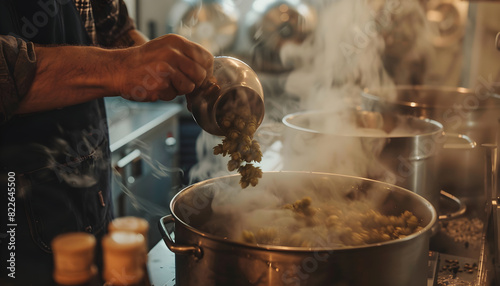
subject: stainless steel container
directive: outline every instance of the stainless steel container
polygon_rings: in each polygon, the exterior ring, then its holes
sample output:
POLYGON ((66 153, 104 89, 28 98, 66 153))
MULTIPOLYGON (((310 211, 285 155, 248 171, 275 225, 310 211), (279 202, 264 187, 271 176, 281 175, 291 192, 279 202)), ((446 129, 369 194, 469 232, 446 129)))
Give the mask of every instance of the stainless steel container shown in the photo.
POLYGON ((432 119, 441 123, 445 132, 466 135, 477 144, 478 148, 458 149, 447 149, 439 154, 438 165, 439 165, 438 174, 440 187, 450 193, 461 196, 475 196, 482 193, 484 189, 484 157, 484 150, 479 147, 483 144, 495 143, 497 131, 497 121, 500 117, 500 96, 492 92, 487 83, 474 90, 462 88, 419 86, 399 86, 395 89, 386 90, 382 89, 365 91, 362 95, 362 109, 389 114, 396 113, 432 119), (386 95, 393 93, 392 97, 386 95))
POLYGON ((279 73, 289 71, 294 67, 292 62, 283 62, 281 55, 283 49, 288 45, 292 46, 301 44, 304 40, 312 34, 317 24, 317 13, 313 6, 304 1, 290 0, 278 0, 276 1, 259 1, 253 5, 251 10, 246 15, 245 26, 252 45, 251 53, 252 59, 251 65, 258 70, 262 71, 279 73))
MULTIPOLYGON (((273 188, 309 188, 323 182, 331 183, 334 187, 329 192, 338 192, 348 190, 356 190, 367 196, 374 195, 379 197, 377 209, 384 214, 397 214, 407 210, 413 212, 421 221, 422 230, 404 238, 385 242, 354 247, 338 248, 315 248, 293 247, 248 244, 234 241, 200 230, 202 225, 213 218, 212 203, 215 191, 232 192, 242 188, 238 187, 239 175, 215 178, 192 185, 181 191, 170 203, 172 214, 162 218, 159 224, 165 242, 169 249, 176 254, 176 285, 182 286, 191 285, 219 286, 232 285, 266 285, 270 286, 291 285, 326 286, 355 285, 372 286, 376 285, 391 286, 421 286, 427 283, 429 241, 430 231, 436 220, 436 212, 429 202, 417 194, 396 186, 376 181, 354 177, 330 174, 305 172, 265 172, 257 187, 268 188, 271 192, 273 188), (173 235, 167 230, 174 225, 173 235)), ((244 191, 252 192, 252 188, 244 191)))
POLYGON ((203 46, 213 54, 218 55, 229 52, 232 49, 237 37, 239 13, 238 8, 232 0, 182 0, 178 1, 172 1, 173 5, 170 9, 166 18, 167 26, 167 33, 175 33, 183 36, 203 46))
POLYGON ((287 128, 284 135, 282 154, 284 162, 283 169, 290 170, 314 171, 345 174, 368 178, 391 183, 413 191, 430 201, 439 212, 440 190, 436 183, 437 167, 436 155, 443 147, 445 140, 442 125, 436 121, 401 115, 384 115, 374 112, 348 110, 340 112, 320 111, 308 111, 291 114, 284 117, 283 122, 287 128))
POLYGON ((214 57, 213 79, 209 84, 196 90, 191 94, 187 95, 191 103, 191 112, 198 125, 210 134, 222 136, 225 134, 221 127, 221 120, 226 113, 242 105, 247 106, 250 110, 251 114, 256 117, 258 126, 263 120, 265 111, 264 104, 264 93, 257 75, 250 67, 241 60, 231 57, 222 57, 214 57))
POLYGON ((497 50, 499 50, 500 52, 500 32, 498 33, 497 33, 495 41, 497 50))

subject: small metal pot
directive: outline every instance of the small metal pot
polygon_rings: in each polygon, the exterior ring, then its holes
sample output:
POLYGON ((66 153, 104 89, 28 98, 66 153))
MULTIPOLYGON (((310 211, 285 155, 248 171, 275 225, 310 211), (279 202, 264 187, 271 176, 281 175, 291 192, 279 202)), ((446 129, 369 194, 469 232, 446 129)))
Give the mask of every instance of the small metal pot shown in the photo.
POLYGON ((232 57, 214 57, 213 81, 204 86, 199 88, 192 93, 187 95, 191 101, 191 111, 195 120, 200 127, 210 134, 221 136, 225 135, 221 127, 221 120, 227 112, 231 111, 236 106, 246 105, 250 110, 251 114, 255 116, 257 120, 257 127, 260 125, 264 117, 264 92, 257 75, 247 64, 240 60, 232 57))
MULTIPOLYGON (((172 214, 162 218, 159 224, 160 231, 168 248, 176 254, 176 286, 194 285, 214 286, 253 285, 279 286, 284 285, 331 286, 355 285, 372 286, 378 285, 389 286, 421 286, 427 283, 429 241, 431 228, 436 223, 436 212, 429 202, 417 194, 396 186, 376 181, 354 177, 322 173, 300 172, 265 172, 257 187, 263 187, 270 191, 274 188, 281 188, 286 191, 295 188, 311 188, 311 192, 318 191, 311 187, 323 182, 334 185, 329 192, 341 192, 347 190, 355 190, 369 197, 373 195, 377 197, 378 206, 377 210, 387 215, 395 215, 407 210, 413 212, 421 221, 422 230, 403 238, 380 243, 354 247, 336 248, 315 248, 257 245, 238 242, 200 230, 203 224, 213 219, 212 203, 215 191, 232 192, 242 189, 238 186, 239 176, 235 175, 211 179, 189 186, 175 196, 170 205, 172 214), (173 224, 175 239, 168 229, 173 224)), ((244 190, 252 193, 253 189, 244 190)))
MULTIPOLYGON (((385 114, 395 113, 432 119, 441 123, 445 132, 468 136, 478 146, 495 143, 497 131, 497 122, 500 117, 500 96, 492 92, 485 82, 483 87, 475 89, 422 86, 399 86, 389 89, 367 90, 362 95, 362 106, 363 110, 375 111, 385 114), (386 96, 392 92, 393 96, 386 96)), ((459 196, 476 196, 484 190, 484 157, 484 150, 479 148, 444 149, 439 156, 438 163, 439 167, 438 174, 440 188, 459 196)))

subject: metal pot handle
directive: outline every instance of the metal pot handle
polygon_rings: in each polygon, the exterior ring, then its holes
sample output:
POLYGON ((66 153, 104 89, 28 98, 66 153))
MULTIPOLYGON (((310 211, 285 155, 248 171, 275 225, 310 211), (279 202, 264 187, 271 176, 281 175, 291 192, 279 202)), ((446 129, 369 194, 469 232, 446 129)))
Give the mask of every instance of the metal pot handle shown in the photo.
POLYGON ((185 255, 194 255, 197 259, 201 259, 203 255, 202 249, 198 246, 194 245, 188 246, 190 245, 179 245, 174 242, 167 229, 166 224, 170 223, 174 223, 175 221, 172 215, 169 215, 162 217, 158 223, 158 226, 163 239, 169 250, 176 254, 185 255))
POLYGON ((448 149, 474 149, 477 145, 477 143, 468 136, 466 135, 454 133, 449 133, 445 132, 445 142, 443 148, 448 149), (462 142, 453 143, 449 142, 450 138, 457 139, 462 142))

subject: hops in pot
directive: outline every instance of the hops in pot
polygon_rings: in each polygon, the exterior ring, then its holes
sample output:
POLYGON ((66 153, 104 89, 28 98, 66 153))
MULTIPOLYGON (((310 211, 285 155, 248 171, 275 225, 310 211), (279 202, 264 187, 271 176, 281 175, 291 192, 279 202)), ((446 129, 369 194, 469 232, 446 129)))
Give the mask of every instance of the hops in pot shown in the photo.
POLYGON ((241 234, 240 241, 253 244, 277 245, 299 247, 316 247, 327 246, 344 247, 365 245, 399 239, 405 237, 421 230, 420 221, 413 213, 407 210, 397 215, 386 215, 374 209, 366 209, 362 204, 354 203, 349 206, 340 207, 331 202, 313 202, 310 197, 305 197, 292 203, 283 205, 281 211, 291 211, 289 218, 280 220, 281 224, 274 226, 269 225, 262 227, 244 229, 241 234))

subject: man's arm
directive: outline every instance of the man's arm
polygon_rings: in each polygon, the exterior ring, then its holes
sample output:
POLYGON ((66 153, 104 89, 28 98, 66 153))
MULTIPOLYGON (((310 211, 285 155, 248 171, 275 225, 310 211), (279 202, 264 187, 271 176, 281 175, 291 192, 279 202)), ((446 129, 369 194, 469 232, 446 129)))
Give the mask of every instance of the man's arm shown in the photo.
POLYGON ((135 29, 131 29, 115 41, 112 45, 112 47, 116 47, 118 48, 123 47, 127 47, 138 46, 146 43, 146 42, 150 40, 142 33, 138 30, 134 28, 135 29))
POLYGON ((113 74, 118 73, 115 69, 116 63, 119 59, 119 52, 114 52, 96 47, 74 46, 44 47, 38 46, 34 48, 37 58, 37 65, 35 77, 28 92, 24 97, 19 107, 15 112, 20 114, 55 109, 77 104, 118 93, 114 93, 114 88, 111 83, 113 82, 113 74))
POLYGON ((33 44, 8 36, 0 36, 0 124, 10 119, 14 114, 20 103, 27 92, 36 72, 36 57, 33 44))
MULTIPOLYGON (((112 84, 114 80, 112 75, 121 72, 113 70, 122 58, 123 51, 112 51, 95 47, 81 47, 64 46, 60 47, 35 47, 38 58, 36 78, 28 94, 24 99, 16 113, 28 113, 43 110, 48 110, 85 102, 94 99, 107 96, 111 96, 116 89, 112 84), (94 64, 99 63, 99 68, 94 64)), ((131 29, 114 42, 113 47, 125 47, 138 46, 144 44, 148 41, 147 37, 135 29, 131 29)))
POLYGON ((180 36, 170 34, 150 41, 140 46, 123 49, 105 49, 96 47, 74 46, 45 47, 39 46, 35 47, 37 62, 36 72, 32 85, 15 113, 28 113, 59 108, 84 102, 97 98, 120 95, 130 100, 141 101, 171 100, 177 96, 191 92, 195 87, 200 85, 211 74, 213 67, 213 56, 204 48, 180 36))

